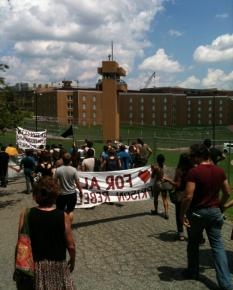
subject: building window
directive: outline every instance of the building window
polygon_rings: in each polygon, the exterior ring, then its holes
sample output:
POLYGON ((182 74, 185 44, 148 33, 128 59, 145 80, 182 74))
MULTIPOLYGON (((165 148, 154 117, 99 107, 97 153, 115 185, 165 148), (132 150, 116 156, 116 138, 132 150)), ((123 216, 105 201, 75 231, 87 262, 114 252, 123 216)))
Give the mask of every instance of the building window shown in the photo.
POLYGON ((223 123, 223 121, 221 120, 219 120, 219 124, 222 125, 223 123))
POLYGON ((144 113, 142 111, 141 115, 141 119, 145 118, 144 117, 144 113))
POLYGON ((223 100, 219 100, 219 105, 222 105, 223 104, 223 100))
POLYGON ((68 103, 68 105, 67 103, 68 109, 73 109, 73 104, 72 103, 68 103))
POLYGON ((165 126, 167 125, 167 121, 165 119, 163 122, 164 127, 165 126))
POLYGON ((68 124, 72 124, 72 119, 68 119, 68 124))
POLYGON ((167 97, 163 97, 165 98, 162 100, 164 100, 164 104, 168 103, 167 102, 167 97))
POLYGON ((191 107, 189 105, 188 107, 188 112, 192 111, 191 110, 191 107))
POLYGON ((96 101, 96 96, 93 96, 93 103, 97 102, 96 101))
POLYGON ((141 105, 141 111, 144 111, 144 107, 145 106, 141 105))
POLYGON ((191 104, 191 100, 188 100, 188 106, 192 105, 191 104))
POLYGON ((133 109, 132 105, 129 106, 129 111, 132 111, 133 109))
POLYGON ((93 120, 93 125, 96 126, 96 120, 93 120))
POLYGON ((163 115, 164 119, 168 118, 167 117, 167 113, 165 111, 163 115))
POLYGON ((96 104, 93 104, 93 110, 96 110, 96 104))
POLYGON ((131 111, 129 114, 129 118, 132 119, 133 115, 131 111))
POLYGON ((83 126, 86 126, 86 121, 84 119, 82 122, 83 126))
POLYGON ((142 119, 141 121, 141 125, 144 125, 144 121, 142 119))
POLYGON ((86 99, 86 96, 82 96, 82 99, 85 103, 86 99))
POLYGON ((222 118, 223 116, 223 114, 221 113, 219 113, 219 117, 222 118))
POLYGON ((201 120, 199 119, 198 121, 198 125, 201 125, 201 120))
POLYGON ((210 126, 212 124, 212 120, 209 120, 208 123, 210 126))
POLYGON ((86 110, 86 104, 83 104, 82 107, 83 110, 86 110))
POLYGON ((152 98, 152 103, 155 103, 155 98, 152 98))
POLYGON ((202 109, 201 107, 198 107, 198 108, 199 113, 202 109))
POLYGON ((212 118, 212 113, 209 113, 209 119, 212 118))
POLYGON ((212 107, 209 107, 209 111, 212 111, 212 107))
POLYGON ((202 100, 198 100, 198 105, 201 105, 202 104, 202 100))
POLYGON ((152 122, 152 125, 155 125, 156 123, 154 119, 152 122))
POLYGON ((96 112, 93 112, 93 117, 95 120, 96 116, 96 112))
POLYGON ((201 114, 199 112, 197 116, 198 116, 198 120, 199 119, 201 118, 201 114))
POLYGON ((69 111, 67 112, 69 117, 72 117, 73 116, 73 112, 71 111, 69 111))
POLYGON ((191 114, 189 112, 187 116, 188 118, 189 120, 191 118, 191 114))
POLYGON ((191 120, 189 118, 188 123, 189 126, 191 124, 191 120))
POLYGON ((164 107, 164 111, 167 111, 167 105, 164 105, 163 109, 164 107))
POLYGON ((212 100, 209 100, 208 103, 210 105, 212 105, 212 100))
POLYGON ((84 118, 86 118, 86 113, 84 111, 82 114, 83 119, 84 118))
POLYGON ((154 113, 152 113, 152 118, 155 118, 156 116, 156 114, 154 113))
POLYGON ((223 107, 221 105, 219 108, 219 111, 223 111, 223 107))
POLYGON ((152 107, 152 111, 155 111, 155 106, 153 105, 152 107))
POLYGON ((144 98, 141 98, 141 103, 144 103, 144 98))
POLYGON ((132 103, 133 99, 132 101, 132 96, 129 100, 130 103, 132 103))
POLYGON ((73 100, 73 96, 71 95, 67 95, 67 99, 68 101, 72 101, 73 100))

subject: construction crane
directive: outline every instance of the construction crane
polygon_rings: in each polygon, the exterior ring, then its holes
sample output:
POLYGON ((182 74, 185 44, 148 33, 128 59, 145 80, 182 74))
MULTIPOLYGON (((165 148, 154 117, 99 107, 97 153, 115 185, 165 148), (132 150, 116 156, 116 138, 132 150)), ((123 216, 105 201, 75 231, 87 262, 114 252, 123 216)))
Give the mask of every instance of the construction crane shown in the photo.
POLYGON ((155 79, 156 75, 156 71, 155 73, 154 71, 146 82, 144 86, 144 88, 148 88, 148 87, 150 83, 153 78, 155 79))

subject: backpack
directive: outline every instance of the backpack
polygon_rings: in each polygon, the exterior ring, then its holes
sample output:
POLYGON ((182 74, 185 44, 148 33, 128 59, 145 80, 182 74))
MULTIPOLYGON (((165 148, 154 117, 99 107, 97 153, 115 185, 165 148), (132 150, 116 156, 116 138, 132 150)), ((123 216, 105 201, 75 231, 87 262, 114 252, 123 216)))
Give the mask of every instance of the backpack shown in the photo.
POLYGON ((114 171, 119 170, 119 159, 117 157, 111 158, 108 157, 106 160, 106 171, 114 171))

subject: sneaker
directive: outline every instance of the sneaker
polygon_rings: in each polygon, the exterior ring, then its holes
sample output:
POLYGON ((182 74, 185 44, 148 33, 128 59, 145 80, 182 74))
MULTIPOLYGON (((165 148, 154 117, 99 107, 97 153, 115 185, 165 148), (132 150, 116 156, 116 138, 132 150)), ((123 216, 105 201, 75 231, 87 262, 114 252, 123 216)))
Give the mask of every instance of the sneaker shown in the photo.
POLYGON ((151 215, 158 215, 158 211, 156 210, 151 210, 151 215))

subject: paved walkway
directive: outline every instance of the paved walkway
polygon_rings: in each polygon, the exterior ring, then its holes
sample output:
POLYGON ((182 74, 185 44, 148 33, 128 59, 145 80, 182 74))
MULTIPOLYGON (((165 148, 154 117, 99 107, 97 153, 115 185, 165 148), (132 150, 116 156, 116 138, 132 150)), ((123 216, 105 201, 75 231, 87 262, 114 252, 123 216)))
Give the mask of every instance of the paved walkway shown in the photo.
MULTIPOLYGON (((178 289, 176 290, 218 289, 210 249, 208 242, 202 246, 200 251, 201 281, 183 280, 181 273, 186 265, 186 242, 180 242, 175 239, 175 232, 174 207, 170 205, 170 219, 166 220, 161 216, 151 216, 152 201, 141 202, 123 203, 119 206, 105 204, 89 210, 85 209, 75 211, 74 225, 73 230, 76 242, 77 254, 76 267, 73 273, 73 278, 78 290, 153 290, 157 289, 161 290, 178 289)), ((20 211, 25 207, 34 205, 31 196, 22 193, 25 187, 23 178, 10 182, 6 190, 0 188, 0 209, 1 231, 0 264, 0 290, 7 290, 16 289, 12 279, 14 248, 16 240, 18 219, 20 211)), ((229 259, 231 271, 233 274, 233 243, 230 239, 232 224, 227 221, 223 229, 223 237, 229 259)))

